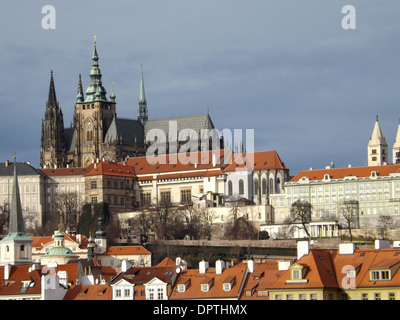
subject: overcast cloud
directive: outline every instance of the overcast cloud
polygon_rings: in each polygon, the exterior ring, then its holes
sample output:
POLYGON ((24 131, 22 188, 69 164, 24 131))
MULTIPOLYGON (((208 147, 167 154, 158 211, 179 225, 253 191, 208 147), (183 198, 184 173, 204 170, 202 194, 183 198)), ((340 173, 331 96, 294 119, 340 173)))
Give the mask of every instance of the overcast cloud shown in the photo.
POLYGON ((141 64, 143 66, 150 119, 209 112, 217 129, 231 128, 255 129, 255 151, 276 149, 294 176, 300 169, 323 168, 333 160, 337 167, 367 165, 366 151, 377 113, 390 150, 394 141, 400 117, 400 69, 399 20, 400 2, 396 0, 331 1, 311 0, 200 0, 136 0, 34 1, 2 1, 0 15, 0 83, 1 105, 0 132, 0 161, 11 159, 15 151, 19 161, 30 161, 38 167, 41 127, 48 91, 50 70, 54 70, 57 97, 64 114, 65 126, 69 126, 72 119, 77 90, 78 74, 82 74, 84 90, 88 87, 94 36, 96 34, 100 68, 103 74, 103 83, 109 94, 114 81, 118 117, 136 118, 141 64), (342 7, 349 4, 356 8, 356 30, 342 29, 342 7), (56 30, 42 29, 42 8, 51 4, 56 10, 56 30))

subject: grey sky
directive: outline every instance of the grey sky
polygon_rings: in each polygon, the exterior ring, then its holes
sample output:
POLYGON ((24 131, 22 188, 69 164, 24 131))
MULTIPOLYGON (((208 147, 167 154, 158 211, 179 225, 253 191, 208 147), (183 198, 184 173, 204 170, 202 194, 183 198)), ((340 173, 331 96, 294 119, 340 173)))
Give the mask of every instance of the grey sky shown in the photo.
POLYGON ((0 161, 11 159, 15 151, 19 161, 31 161, 35 167, 39 162, 40 132, 48 91, 50 70, 54 70, 57 97, 64 114, 65 125, 69 126, 72 119, 77 90, 78 74, 82 74, 84 90, 88 87, 94 33, 97 37, 100 68, 103 74, 103 83, 109 94, 114 81, 118 117, 136 118, 141 64, 144 68, 145 84, 150 118, 203 113, 209 111, 217 129, 231 128, 255 129, 255 147, 256 151, 276 149, 294 176, 300 169, 323 168, 333 160, 337 167, 367 165, 366 150, 377 113, 390 150, 394 141, 400 115, 400 68, 399 21, 400 2, 396 0, 331 1, 311 0, 253 0, 249 1, 227 0, 157 0, 137 1, 133 0, 37 1, 3 1, 0 13, 0 88, 1 98, 0 139, 0 161), (349 4, 356 8, 357 30, 344 30, 341 25, 343 6, 349 4), (42 30, 42 8, 52 4, 56 10, 56 30, 42 30))

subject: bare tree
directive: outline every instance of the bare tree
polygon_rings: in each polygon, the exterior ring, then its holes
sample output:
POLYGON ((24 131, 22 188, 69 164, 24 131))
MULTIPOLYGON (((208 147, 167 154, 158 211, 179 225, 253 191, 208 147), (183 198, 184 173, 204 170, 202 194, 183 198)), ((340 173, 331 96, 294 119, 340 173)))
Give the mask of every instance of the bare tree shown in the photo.
POLYGON ((290 211, 290 217, 287 221, 289 222, 287 223, 293 224, 300 223, 308 238, 312 238, 308 230, 308 225, 311 221, 311 217, 312 207, 310 203, 306 201, 300 200, 298 200, 292 204, 290 211))
POLYGON ((82 208, 82 204, 79 195, 75 192, 59 192, 57 196, 56 200, 53 204, 53 210, 55 214, 59 217, 59 222, 62 228, 62 229, 66 230, 77 231, 78 216, 82 208))
POLYGON ((0 205, 0 233, 5 234, 7 233, 9 217, 9 205, 6 201, 3 205, 0 205))
POLYGON ((358 201, 354 200, 346 200, 341 203, 340 203, 338 208, 339 216, 339 221, 342 226, 346 229, 347 229, 349 233, 350 241, 353 241, 352 229, 354 228, 358 228, 359 226, 359 214, 358 216, 359 206, 358 201))
POLYGON ((229 221, 225 229, 225 238, 231 240, 251 239, 251 238, 256 231, 252 223, 244 217, 241 217, 234 220, 229 221))
POLYGON ((388 239, 389 237, 389 230, 394 227, 393 226, 394 223, 393 216, 389 215, 380 215, 378 219, 376 228, 379 236, 383 239, 388 239))

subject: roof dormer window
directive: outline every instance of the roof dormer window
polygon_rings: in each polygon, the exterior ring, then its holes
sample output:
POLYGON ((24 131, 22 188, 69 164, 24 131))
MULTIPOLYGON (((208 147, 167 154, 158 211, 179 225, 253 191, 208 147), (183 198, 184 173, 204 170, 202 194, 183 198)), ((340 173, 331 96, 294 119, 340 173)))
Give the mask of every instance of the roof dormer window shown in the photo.
POLYGON ((305 275, 308 269, 308 266, 302 264, 296 263, 292 265, 289 270, 290 272, 290 279, 286 280, 286 283, 289 284, 297 284, 301 283, 304 284, 308 282, 308 281, 309 280, 305 279, 305 275))
POLYGON ((226 291, 231 291, 232 288, 235 283, 236 276, 235 278, 235 276, 231 276, 224 280, 223 285, 223 290, 226 291))
POLYGON ((206 278, 202 281, 201 286, 201 291, 204 292, 209 292, 210 289, 213 283, 213 278, 206 278))

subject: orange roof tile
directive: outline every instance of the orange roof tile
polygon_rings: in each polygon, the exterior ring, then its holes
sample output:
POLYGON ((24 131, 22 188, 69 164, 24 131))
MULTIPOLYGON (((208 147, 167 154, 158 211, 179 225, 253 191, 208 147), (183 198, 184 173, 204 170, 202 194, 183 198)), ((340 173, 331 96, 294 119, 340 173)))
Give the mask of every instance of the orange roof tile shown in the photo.
POLYGON ((100 285, 77 285, 71 286, 64 297, 64 300, 112 300, 112 288, 107 285, 100 285))
POLYGON ((105 161, 100 161, 99 164, 95 165, 92 170, 84 175, 87 176, 102 175, 113 176, 121 176, 136 177, 135 171, 135 167, 129 165, 121 164, 115 162, 105 161))
POLYGON ((184 270, 178 274, 178 278, 171 295, 170 299, 174 300, 185 299, 236 299, 239 297, 241 285, 246 274, 247 264, 240 263, 232 267, 223 269, 222 275, 216 275, 216 268, 211 268, 207 269, 205 274, 200 274, 198 269, 192 269, 184 270), (182 280, 185 284, 190 278, 190 285, 186 288, 185 292, 179 292, 176 288, 178 284, 182 284, 182 280), (231 290, 225 292, 223 284, 232 279, 236 277, 234 282, 232 284, 231 290), (203 292, 201 289, 201 284, 210 284, 209 292, 203 292))
POLYGON ((330 175, 331 179, 342 179, 348 176, 365 177, 371 176, 371 172, 374 171, 378 173, 378 176, 387 176, 391 173, 396 173, 400 172, 400 165, 385 165, 381 166, 370 166, 360 167, 338 168, 327 169, 313 170, 308 170, 300 172, 289 181, 291 182, 295 182, 299 181, 302 177, 307 177, 311 180, 322 180, 326 173, 330 175))
POLYGON ((53 169, 55 168, 45 169, 39 169, 39 171, 49 177, 58 176, 67 176, 80 175, 82 176, 88 172, 93 168, 94 164, 92 164, 87 167, 69 168, 61 168, 53 169))
POLYGON ((106 251, 102 254, 105 255, 149 255, 151 254, 148 250, 141 246, 108 246, 106 251))

